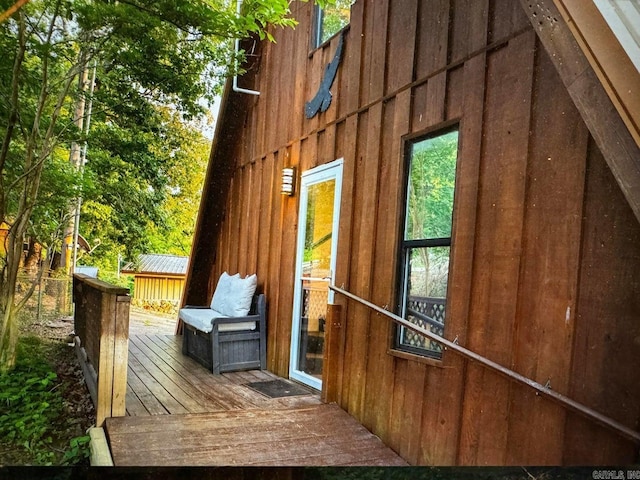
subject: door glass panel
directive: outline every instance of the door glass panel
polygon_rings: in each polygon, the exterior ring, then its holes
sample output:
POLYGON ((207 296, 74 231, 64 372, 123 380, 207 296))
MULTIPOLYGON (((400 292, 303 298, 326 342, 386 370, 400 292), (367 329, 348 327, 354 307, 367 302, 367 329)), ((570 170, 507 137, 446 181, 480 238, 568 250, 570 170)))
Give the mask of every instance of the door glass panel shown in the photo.
POLYGON ((308 186, 308 192, 306 210, 304 246, 302 264, 302 276, 299 280, 303 286, 300 290, 300 325, 297 370, 321 379, 322 371, 322 362, 324 343, 324 330, 327 310, 328 286, 331 275, 331 263, 333 226, 334 222, 335 178, 308 186))

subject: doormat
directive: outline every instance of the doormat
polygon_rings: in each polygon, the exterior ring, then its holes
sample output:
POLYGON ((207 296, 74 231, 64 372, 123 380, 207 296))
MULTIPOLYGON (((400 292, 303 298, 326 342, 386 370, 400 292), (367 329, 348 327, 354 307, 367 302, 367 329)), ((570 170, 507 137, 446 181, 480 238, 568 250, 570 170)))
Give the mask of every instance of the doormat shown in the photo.
POLYGON ((272 398, 277 398, 291 396, 308 395, 312 393, 311 391, 301 386, 281 379, 276 380, 253 382, 244 385, 262 394, 272 398))

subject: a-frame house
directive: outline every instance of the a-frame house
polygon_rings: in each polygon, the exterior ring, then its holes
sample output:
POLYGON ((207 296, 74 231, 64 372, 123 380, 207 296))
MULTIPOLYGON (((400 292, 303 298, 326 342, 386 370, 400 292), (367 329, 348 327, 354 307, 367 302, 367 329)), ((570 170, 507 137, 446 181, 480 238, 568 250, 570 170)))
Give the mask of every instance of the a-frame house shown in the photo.
POLYGON ((337 403, 410 463, 415 465, 626 464, 639 461, 640 398, 640 76, 633 51, 617 35, 626 24, 633 37, 633 2, 609 0, 355 0, 347 26, 327 40, 317 38, 324 18, 312 3, 292 2, 292 11, 299 24, 294 30, 273 31, 277 43, 246 42, 248 72, 225 90, 200 209, 184 299, 189 304, 208 304, 221 272, 256 274, 268 303, 268 370, 321 389, 326 400, 337 403), (354 296, 407 318, 571 401, 557 402, 524 383, 417 336, 349 296, 326 289, 329 282, 354 296), (283 177, 293 173, 294 195, 281 195, 283 177), (606 8, 618 13, 618 23, 607 17, 606 8))

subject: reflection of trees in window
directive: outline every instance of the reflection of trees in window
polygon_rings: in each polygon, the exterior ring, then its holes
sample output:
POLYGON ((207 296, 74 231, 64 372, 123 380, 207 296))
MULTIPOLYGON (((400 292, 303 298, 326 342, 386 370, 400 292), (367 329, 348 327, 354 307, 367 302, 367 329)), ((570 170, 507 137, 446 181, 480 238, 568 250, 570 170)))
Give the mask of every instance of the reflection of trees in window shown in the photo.
POLYGON ((328 5, 323 9, 318 9, 318 28, 316 46, 321 45, 350 23, 350 9, 355 0, 336 0, 334 5, 328 5))
POLYGON ((335 190, 335 180, 329 180, 310 186, 308 189, 305 233, 304 260, 309 266, 309 275, 312 270, 316 271, 312 276, 325 276, 330 268, 331 242, 333 223, 333 214, 335 190))
MULTIPOLYGON (((413 145, 411 153, 407 215, 405 240, 451 238, 451 227, 457 146, 457 130, 439 137, 427 139, 413 145)), ((444 296, 446 292, 446 276, 448 268, 448 250, 421 248, 418 251, 418 261, 425 272, 425 278, 419 289, 427 296, 444 296)))
MULTIPOLYGON (((413 143, 408 151, 409 165, 407 184, 405 227, 402 248, 403 273, 402 278, 402 313, 404 317, 440 335, 444 332, 445 309, 451 240, 451 231, 458 138, 457 129, 437 136, 427 138, 413 143)), ((440 357, 440 345, 400 327, 397 347, 436 357, 440 357)))

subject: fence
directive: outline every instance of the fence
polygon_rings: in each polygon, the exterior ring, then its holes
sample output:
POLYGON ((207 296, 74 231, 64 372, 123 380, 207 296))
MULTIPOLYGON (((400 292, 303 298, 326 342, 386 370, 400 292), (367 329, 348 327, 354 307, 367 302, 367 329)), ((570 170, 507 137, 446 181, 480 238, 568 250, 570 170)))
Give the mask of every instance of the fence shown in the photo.
POLYGON ((19 275, 16 287, 16 300, 19 301, 27 294, 34 283, 36 284, 33 292, 20 313, 20 318, 31 321, 35 320, 39 322, 53 320, 65 316, 69 316, 73 314, 72 294, 72 280, 70 276, 58 277, 51 277, 46 271, 39 280, 36 275, 19 275))

